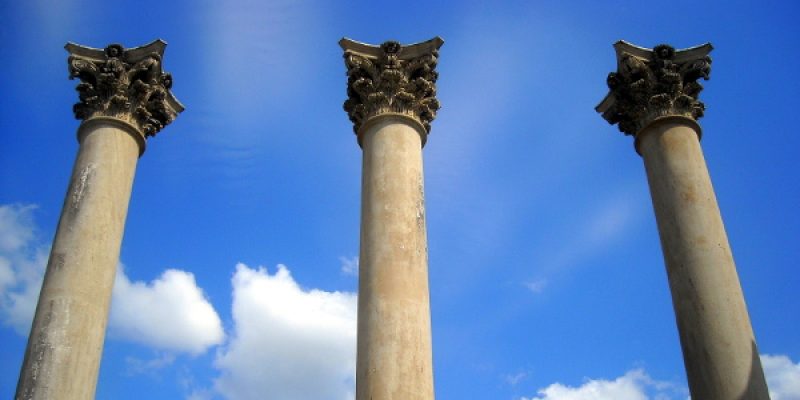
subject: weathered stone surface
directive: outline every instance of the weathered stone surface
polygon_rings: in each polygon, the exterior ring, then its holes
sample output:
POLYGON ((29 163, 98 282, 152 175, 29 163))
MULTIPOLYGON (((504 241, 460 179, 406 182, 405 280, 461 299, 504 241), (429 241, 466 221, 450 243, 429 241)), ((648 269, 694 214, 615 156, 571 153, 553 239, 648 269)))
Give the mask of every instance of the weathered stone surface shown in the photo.
POLYGON ((70 80, 77 78, 81 81, 76 88, 79 94, 79 102, 74 105, 73 110, 76 118, 84 121, 99 116, 116 118, 131 124, 147 137, 154 135, 175 119, 184 108, 170 91, 172 84, 172 75, 162 70, 162 58, 166 43, 159 39, 145 46, 127 49, 118 44, 112 44, 103 49, 88 48, 70 42, 64 47, 71 53, 68 59, 70 80))
POLYGON ((54 399, 87 400, 94 399, 113 286, 136 165, 143 150, 146 136, 152 135, 174 119, 183 108, 168 91, 171 78, 160 70, 164 43, 157 41, 146 46, 125 50, 120 45, 110 45, 105 51, 68 44, 71 76, 83 80, 77 87, 82 101, 75 106, 76 116, 84 120, 78 130, 79 148, 57 229, 38 302, 15 395, 15 400, 45 400, 54 399))
POLYGON ((607 82, 610 92, 596 108, 610 124, 617 124, 620 131, 628 135, 635 135, 644 127, 659 117, 668 116, 683 116, 696 120, 703 116, 705 105, 697 98, 703 87, 696 81, 700 78, 709 79, 711 59, 708 55, 712 49, 711 43, 687 49, 677 50, 670 46, 663 44, 651 49, 642 48, 620 40, 614 46, 617 54, 618 70, 608 75, 607 82))
POLYGON ((341 41, 348 70, 348 100, 343 105, 353 123, 363 154, 356 387, 356 400, 382 400, 403 399, 434 400, 434 394, 427 250, 422 157, 422 149, 439 104, 435 94, 437 51, 444 41, 437 37, 427 42, 406 46, 391 41, 377 47, 345 39, 341 41))
POLYGON ((28 343, 16 393, 16 400, 36 400, 55 399, 88 400, 94 398, 111 297, 131 190, 140 149, 130 126, 114 123, 112 119, 94 119, 80 127, 80 146, 53 244, 28 343))
POLYGON ((700 127, 696 120, 702 116, 704 105, 696 99, 702 88, 695 80, 701 77, 709 79, 711 44, 678 51, 667 45, 658 46, 653 50, 641 48, 622 41, 615 43, 619 72, 609 74, 608 84, 611 91, 596 109, 610 124, 618 123, 622 132, 635 136, 636 146, 644 161, 663 252, 691 395, 692 399, 737 400, 768 400, 769 396, 752 329, 727 236, 700 145, 700 127))
POLYGON ((427 238, 426 234, 421 141, 417 127, 400 116, 384 116, 368 127, 363 142, 363 162, 360 255, 356 390, 356 400, 378 400, 407 399, 430 400, 434 399, 428 275, 427 238))
POLYGON ((662 247, 691 395, 692 399, 738 400, 768 400, 769 396, 754 336, 729 242, 702 152, 695 127, 686 123, 686 119, 673 118, 659 120, 638 133, 637 138, 646 169, 662 247))
POLYGON ((379 46, 375 46, 353 41, 345 38, 339 42, 343 49, 348 78, 348 98, 344 103, 344 108, 354 125, 354 131, 358 134, 367 121, 382 114, 391 113, 403 115, 418 121, 424 128, 426 134, 430 132, 430 124, 435 117, 440 105, 436 97, 436 81, 439 75, 435 70, 438 60, 438 49, 444 43, 441 38, 437 37, 428 41, 405 46, 395 41, 388 41, 379 46))

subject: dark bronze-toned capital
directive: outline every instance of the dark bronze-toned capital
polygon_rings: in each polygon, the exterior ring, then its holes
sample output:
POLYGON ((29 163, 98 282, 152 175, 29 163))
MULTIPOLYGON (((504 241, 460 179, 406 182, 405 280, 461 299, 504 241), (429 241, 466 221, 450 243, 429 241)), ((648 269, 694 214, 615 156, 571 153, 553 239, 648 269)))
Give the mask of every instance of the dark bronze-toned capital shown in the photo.
POLYGON ((689 118, 695 121, 704 115, 705 106, 697 97, 703 88, 697 79, 709 80, 711 61, 709 54, 713 48, 710 43, 695 47, 679 50, 664 44, 649 49, 636 46, 624 41, 613 44, 616 51, 618 70, 608 75, 607 82, 610 92, 595 109, 611 124, 618 124, 619 130, 627 135, 635 135, 643 128, 659 117, 676 116, 689 118))
POLYGON ((438 50, 443 43, 442 38, 436 37, 428 41, 409 45, 402 45, 395 41, 388 41, 379 46, 369 45, 344 38, 339 43, 343 50, 348 78, 348 98, 344 103, 344 109, 353 123, 356 134, 367 121, 377 116, 388 114, 402 115, 412 118, 423 126, 426 134, 430 132, 430 124, 435 117, 440 105, 436 97, 436 81, 439 75, 435 70, 438 59, 438 50))
POLYGON ((85 121, 98 117, 111 117, 127 122, 135 128, 145 137, 153 136, 165 126, 171 123, 185 107, 171 94, 172 76, 162 70, 162 59, 166 43, 160 39, 147 45, 127 49, 118 44, 112 44, 103 49, 91 48, 69 42, 65 47, 70 54, 68 59, 70 80, 77 78, 81 81, 76 88, 79 94, 79 102, 74 105, 73 110, 76 118, 85 121))

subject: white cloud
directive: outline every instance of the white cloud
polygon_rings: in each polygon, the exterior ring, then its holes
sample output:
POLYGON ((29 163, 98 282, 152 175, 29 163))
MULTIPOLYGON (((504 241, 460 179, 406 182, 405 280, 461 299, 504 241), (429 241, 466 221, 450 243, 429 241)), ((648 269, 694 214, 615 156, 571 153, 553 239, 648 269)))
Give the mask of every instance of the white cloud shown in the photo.
POLYGON ((555 383, 537 392, 537 396, 529 398, 523 397, 519 400, 657 400, 686 399, 688 395, 688 390, 670 382, 657 381, 652 378, 642 369, 634 369, 613 380, 597 379, 588 379, 580 386, 572 387, 559 383, 555 383))
MULTIPOLYGON (((537 397, 528 398, 524 397, 519 400, 656 400, 687 399, 688 391, 684 386, 669 382, 657 381, 653 379, 642 369, 635 369, 613 380, 595 379, 587 379, 581 386, 571 387, 557 382, 537 391, 537 397)), ((769 388, 771 400, 800 400, 800 363, 795 363, 788 357, 784 355, 766 355, 761 355, 762 364, 769 388)), ((517 376, 509 376, 506 380, 512 379, 517 376)))
POLYGON ((200 354, 209 347, 221 343, 224 339, 224 334, 220 319, 213 307, 205 297, 201 288, 197 286, 194 275, 188 272, 168 268, 159 278, 149 283, 141 282, 131 282, 125 274, 124 269, 120 267, 117 274, 114 288, 110 321, 111 332, 116 336, 162 350, 200 354))
POLYGON ((279 265, 276 273, 271 276, 265 268, 251 269, 243 264, 238 264, 232 280, 233 290, 233 316, 235 327, 230 341, 218 355, 214 365, 221 371, 221 376, 215 380, 215 390, 228 399, 244 400, 253 399, 352 399, 354 386, 357 300, 355 293, 305 290, 296 283, 285 266, 279 265))
POLYGON ((791 359, 784 355, 769 355, 765 354, 760 356, 762 362, 770 393, 771 400, 800 400, 800 363, 793 363, 791 359))
POLYGON ((663 400, 674 399, 676 394, 685 399, 686 394, 674 384, 653 380, 643 369, 636 369, 628 372, 624 375, 613 380, 595 379, 586 380, 581 386, 572 387, 558 383, 552 384, 537 392, 537 397, 528 398, 524 397, 519 400, 663 400))
MULTIPOLYGON (((166 351, 187 352, 195 354, 203 352, 210 346, 221 343, 224 339, 221 321, 190 273, 177 270, 167 270, 159 278, 148 284, 143 282, 131 282, 120 266, 115 283, 109 329, 118 337, 166 351)), ((0 210, 0 314, 3 324, 12 327, 20 336, 26 336, 29 332, 36 306, 49 252, 49 245, 44 245, 36 239, 37 228, 32 217, 34 205, 1 205, 0 210)))
POLYGON ((4 325, 10 326, 19 334, 25 337, 29 332, 47 260, 48 248, 36 242, 36 228, 31 215, 37 206, 31 205, 14 205, 0 205, 0 316, 4 325))
POLYGON ((341 264, 341 270, 343 274, 351 276, 358 276, 359 266, 359 257, 355 256, 351 258, 343 257, 339 257, 341 264))

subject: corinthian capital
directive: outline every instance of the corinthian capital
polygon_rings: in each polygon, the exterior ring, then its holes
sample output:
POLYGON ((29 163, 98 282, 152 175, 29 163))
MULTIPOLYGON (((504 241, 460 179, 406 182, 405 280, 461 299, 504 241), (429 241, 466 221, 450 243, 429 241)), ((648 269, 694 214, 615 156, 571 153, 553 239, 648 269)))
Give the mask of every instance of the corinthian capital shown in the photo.
POLYGON ((166 43, 159 39, 147 45, 126 49, 118 44, 112 44, 103 49, 92 48, 70 43, 65 46, 70 55, 68 59, 70 80, 77 78, 81 81, 76 88, 79 94, 79 102, 73 106, 75 117, 84 121, 98 117, 111 117, 127 122, 136 128, 145 137, 153 136, 177 117, 185 108, 171 93, 172 76, 162 70, 162 58, 166 43))
POLYGON ((430 132, 430 124, 435 117, 440 105, 436 97, 436 81, 439 75, 435 70, 438 59, 438 50, 443 43, 442 38, 437 37, 425 42, 404 46, 395 41, 388 41, 379 46, 370 45, 343 38, 339 43, 343 49, 348 78, 348 98, 344 103, 344 108, 354 125, 354 130, 357 134, 363 125, 370 119, 383 114, 399 114, 412 118, 421 124, 426 133, 430 132))
POLYGON ((667 116, 681 116, 696 120, 703 116, 705 105, 697 98, 703 87, 696 81, 700 78, 709 79, 711 59, 708 55, 713 48, 709 43, 688 49, 676 50, 671 46, 663 44, 651 49, 642 48, 620 40, 613 45, 616 50, 618 69, 608 75, 607 82, 610 92, 595 109, 611 124, 618 124, 619 130, 628 135, 635 135, 644 127, 657 118, 667 116))

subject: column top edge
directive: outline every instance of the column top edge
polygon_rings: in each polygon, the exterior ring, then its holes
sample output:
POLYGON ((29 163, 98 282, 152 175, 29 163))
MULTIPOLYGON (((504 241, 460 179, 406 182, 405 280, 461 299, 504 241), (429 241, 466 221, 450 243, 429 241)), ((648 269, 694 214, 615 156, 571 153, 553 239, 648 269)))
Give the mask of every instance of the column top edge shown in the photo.
MULTIPOLYGON (((616 52, 618 67, 622 61, 622 58, 625 53, 630 54, 647 61, 652 61, 654 58, 654 53, 655 49, 663 45, 656 46, 655 48, 647 48, 633 44, 624 40, 619 40, 612 45, 616 52)), ((676 49, 672 61, 678 63, 683 63, 706 56, 714 49, 710 41, 700 45, 682 49, 676 49)))
POLYGON ((398 55, 398 59, 413 59, 432 52, 433 50, 437 50, 444 44, 444 40, 440 36, 436 36, 429 40, 411 44, 403 45, 396 41, 392 40, 387 41, 380 45, 374 45, 357 41, 344 37, 338 43, 343 50, 353 52, 371 58, 380 58, 384 52, 383 47, 390 43, 399 45, 400 49, 398 55))
MULTIPOLYGON (((158 55, 159 60, 163 59, 165 49, 168 43, 162 39, 159 38, 149 43, 141 46, 127 48, 118 43, 112 43, 102 49, 82 45, 72 42, 67 42, 64 47, 71 56, 89 60, 95 62, 106 62, 109 58, 108 51, 117 50, 124 60, 132 64, 146 59, 154 54, 158 55)), ((167 100, 171 107, 178 113, 185 111, 185 107, 174 95, 171 90, 167 90, 167 100)), ((161 66, 159 62, 159 70, 161 66)))
POLYGON ((125 53, 127 58, 131 60, 140 60, 152 53, 156 53, 163 57, 164 52, 167 42, 159 38, 147 44, 141 46, 126 48, 120 44, 116 43, 112 43, 104 49, 86 46, 72 42, 68 42, 64 47, 70 54, 95 60, 102 61, 107 59, 106 53, 106 49, 113 46, 122 49, 125 53))
MULTIPOLYGON (((615 51, 618 72, 625 68, 626 62, 625 57, 632 56, 644 62, 648 63, 653 62, 655 58, 655 49, 659 48, 666 45, 660 45, 653 48, 647 48, 633 44, 624 40, 619 40, 613 44, 615 51)), ((674 54, 671 58, 671 61, 678 64, 688 63, 706 57, 714 48, 710 41, 700 45, 681 49, 674 49, 674 54)), ((599 113, 605 113, 613 106, 616 100, 613 92, 609 92, 594 109, 599 113)))

